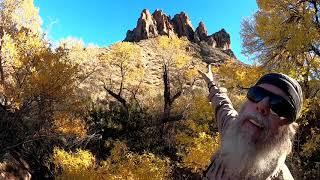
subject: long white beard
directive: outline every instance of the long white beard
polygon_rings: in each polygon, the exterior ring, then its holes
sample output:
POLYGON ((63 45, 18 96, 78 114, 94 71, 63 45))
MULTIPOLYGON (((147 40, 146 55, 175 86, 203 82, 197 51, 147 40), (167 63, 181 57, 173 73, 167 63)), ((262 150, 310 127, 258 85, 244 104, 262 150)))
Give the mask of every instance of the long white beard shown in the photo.
POLYGON ((267 177, 275 175, 284 163, 287 155, 290 153, 292 145, 291 141, 294 135, 287 126, 280 127, 277 133, 273 132, 271 133, 269 129, 270 124, 268 124, 269 120, 257 113, 239 113, 241 114, 238 120, 231 122, 229 127, 223 135, 221 149, 221 159, 226 168, 226 173, 236 177, 241 177, 241 179, 266 179, 267 177), (264 130, 256 143, 253 142, 251 137, 242 129, 241 124, 247 119, 255 119, 259 123, 264 125, 264 130))

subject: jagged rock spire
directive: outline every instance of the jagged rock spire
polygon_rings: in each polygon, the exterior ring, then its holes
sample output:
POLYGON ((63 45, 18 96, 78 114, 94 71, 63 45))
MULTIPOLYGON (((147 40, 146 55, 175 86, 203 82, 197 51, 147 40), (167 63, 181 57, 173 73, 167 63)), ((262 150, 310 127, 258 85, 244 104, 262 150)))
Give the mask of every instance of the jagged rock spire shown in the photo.
POLYGON ((230 46, 231 42, 230 39, 230 35, 223 29, 209 36, 203 22, 200 22, 198 26, 194 32, 189 16, 184 12, 175 15, 172 19, 168 16, 162 11, 157 9, 151 16, 150 12, 146 9, 144 9, 141 14, 138 20, 137 25, 132 31, 128 29, 126 37, 124 41, 138 42, 139 41, 145 39, 153 38, 162 35, 172 36, 174 34, 180 37, 185 36, 191 41, 196 43, 205 42, 209 45, 216 48, 220 48, 224 50, 230 50, 230 46))
POLYGON ((172 20, 173 21, 171 21, 174 27, 175 32, 178 36, 179 37, 185 36, 191 41, 193 41, 194 37, 194 31, 190 20, 187 14, 183 12, 179 13, 181 14, 176 14, 172 20))
POLYGON ((152 15, 152 16, 156 22, 157 26, 158 34, 161 35, 167 35, 169 36, 174 34, 173 26, 170 22, 170 17, 169 17, 165 14, 164 14, 162 10, 158 10, 158 8, 152 15))
POLYGON ((197 41, 197 43, 201 41, 207 41, 208 35, 207 31, 203 22, 201 21, 196 29, 194 35, 194 39, 196 43, 197 41))

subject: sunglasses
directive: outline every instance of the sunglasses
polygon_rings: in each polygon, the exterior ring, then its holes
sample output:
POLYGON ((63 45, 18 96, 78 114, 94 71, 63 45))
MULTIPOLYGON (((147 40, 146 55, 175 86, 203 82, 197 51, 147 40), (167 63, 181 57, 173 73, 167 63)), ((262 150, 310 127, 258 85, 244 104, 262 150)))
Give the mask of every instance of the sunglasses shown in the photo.
POLYGON ((269 103, 271 110, 277 114, 278 116, 287 118, 290 122, 293 122, 295 119, 295 114, 296 114, 294 106, 288 101, 282 97, 271 92, 261 87, 257 86, 254 86, 250 88, 247 93, 247 98, 251 101, 255 103, 257 103, 264 99, 265 97, 269 97, 269 103))

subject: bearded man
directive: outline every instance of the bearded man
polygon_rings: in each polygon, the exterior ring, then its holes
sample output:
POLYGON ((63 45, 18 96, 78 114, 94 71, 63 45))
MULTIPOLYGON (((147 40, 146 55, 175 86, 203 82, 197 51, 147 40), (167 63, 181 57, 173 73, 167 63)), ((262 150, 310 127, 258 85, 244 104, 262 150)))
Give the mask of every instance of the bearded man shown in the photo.
POLYGON ((209 72, 205 74, 199 71, 208 85, 209 91, 209 99, 215 111, 215 115, 222 141, 221 146, 217 153, 211 158, 211 163, 204 173, 203 180, 220 180, 249 179, 256 180, 283 179, 288 180, 293 178, 285 163, 286 156, 291 152, 292 142, 298 126, 295 122, 301 109, 303 98, 301 87, 297 81, 284 74, 272 73, 262 76, 253 87, 248 89, 246 102, 243 104, 239 113, 234 108, 228 96, 225 88, 219 88, 215 83, 210 64, 209 66, 209 72))

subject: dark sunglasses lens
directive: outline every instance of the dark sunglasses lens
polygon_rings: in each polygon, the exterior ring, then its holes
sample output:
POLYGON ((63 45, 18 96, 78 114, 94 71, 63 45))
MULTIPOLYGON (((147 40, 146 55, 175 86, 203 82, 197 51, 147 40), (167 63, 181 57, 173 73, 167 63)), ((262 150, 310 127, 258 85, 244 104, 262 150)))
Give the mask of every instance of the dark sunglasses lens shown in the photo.
POLYGON ((247 98, 251 101, 256 103, 262 100, 265 96, 263 93, 263 92, 260 91, 259 88, 258 88, 254 86, 250 88, 247 93, 247 98))
POLYGON ((288 102, 282 98, 276 96, 272 98, 270 104, 272 111, 274 111, 278 116, 287 118, 290 121, 294 121, 294 116, 295 114, 293 106, 288 102))

